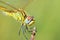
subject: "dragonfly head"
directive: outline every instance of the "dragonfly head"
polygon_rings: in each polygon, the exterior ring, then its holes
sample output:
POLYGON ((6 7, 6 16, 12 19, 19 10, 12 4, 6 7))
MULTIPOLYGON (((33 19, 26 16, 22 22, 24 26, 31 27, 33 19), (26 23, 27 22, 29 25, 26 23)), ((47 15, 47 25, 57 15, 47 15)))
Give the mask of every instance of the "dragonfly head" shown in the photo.
POLYGON ((33 16, 27 16, 26 20, 25 18, 25 23, 29 25, 29 26, 33 24, 35 21, 33 16))

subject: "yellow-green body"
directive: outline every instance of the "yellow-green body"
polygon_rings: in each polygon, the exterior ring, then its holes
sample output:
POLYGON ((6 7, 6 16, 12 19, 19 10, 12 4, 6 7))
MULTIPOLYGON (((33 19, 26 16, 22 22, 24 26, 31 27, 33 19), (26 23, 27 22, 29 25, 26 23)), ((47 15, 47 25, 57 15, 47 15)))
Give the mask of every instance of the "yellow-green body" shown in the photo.
MULTIPOLYGON (((14 10, 9 10, 4 7, 0 6, 0 11, 1 9, 4 15, 12 17, 19 22, 21 22, 23 24, 27 25, 25 22, 24 22, 27 16, 25 11, 22 9, 17 9, 20 11, 14 10)), ((33 19, 28 25, 31 26, 35 21, 33 19)))

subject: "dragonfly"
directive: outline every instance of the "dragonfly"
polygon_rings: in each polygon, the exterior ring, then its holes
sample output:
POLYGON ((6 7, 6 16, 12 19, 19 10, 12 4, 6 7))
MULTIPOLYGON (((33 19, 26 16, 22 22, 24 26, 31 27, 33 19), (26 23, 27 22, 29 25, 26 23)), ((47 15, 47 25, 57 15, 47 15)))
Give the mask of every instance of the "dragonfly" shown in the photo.
POLYGON ((24 9, 30 2, 31 0, 25 5, 21 8, 18 9, 10 4, 1 0, 0 1, 0 2, 9 6, 15 10, 8 10, 6 7, 0 6, 0 10, 2 10, 5 15, 12 17, 19 22, 21 22, 21 25, 19 31, 18 32, 20 36, 20 33, 21 29, 24 36, 26 39, 27 40, 29 39, 27 38, 25 32, 26 34, 26 29, 29 33, 29 31, 28 27, 33 25, 35 23, 34 16, 27 15, 26 11, 24 9))

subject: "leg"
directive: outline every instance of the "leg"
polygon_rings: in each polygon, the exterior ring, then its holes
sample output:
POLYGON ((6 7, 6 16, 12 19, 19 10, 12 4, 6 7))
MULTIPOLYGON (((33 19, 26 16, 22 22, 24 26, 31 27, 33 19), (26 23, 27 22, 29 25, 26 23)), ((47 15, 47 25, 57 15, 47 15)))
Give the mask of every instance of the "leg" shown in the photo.
POLYGON ((23 32, 24 30, 23 24, 22 24, 18 32, 18 33, 20 37, 20 34, 21 28, 23 32))
POLYGON ((21 26, 18 32, 18 33, 20 37, 21 26))
POLYGON ((27 36, 26 31, 26 26, 22 25, 21 27, 22 31, 23 34, 26 39, 27 40, 29 39, 27 37, 26 34, 27 36))

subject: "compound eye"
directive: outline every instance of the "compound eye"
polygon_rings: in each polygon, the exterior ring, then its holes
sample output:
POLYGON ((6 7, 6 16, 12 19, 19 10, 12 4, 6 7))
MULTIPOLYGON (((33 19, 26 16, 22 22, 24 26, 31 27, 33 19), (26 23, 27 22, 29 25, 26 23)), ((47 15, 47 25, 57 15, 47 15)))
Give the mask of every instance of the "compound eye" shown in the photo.
POLYGON ((27 25, 32 26, 30 25, 34 24, 35 21, 32 21, 27 25))

